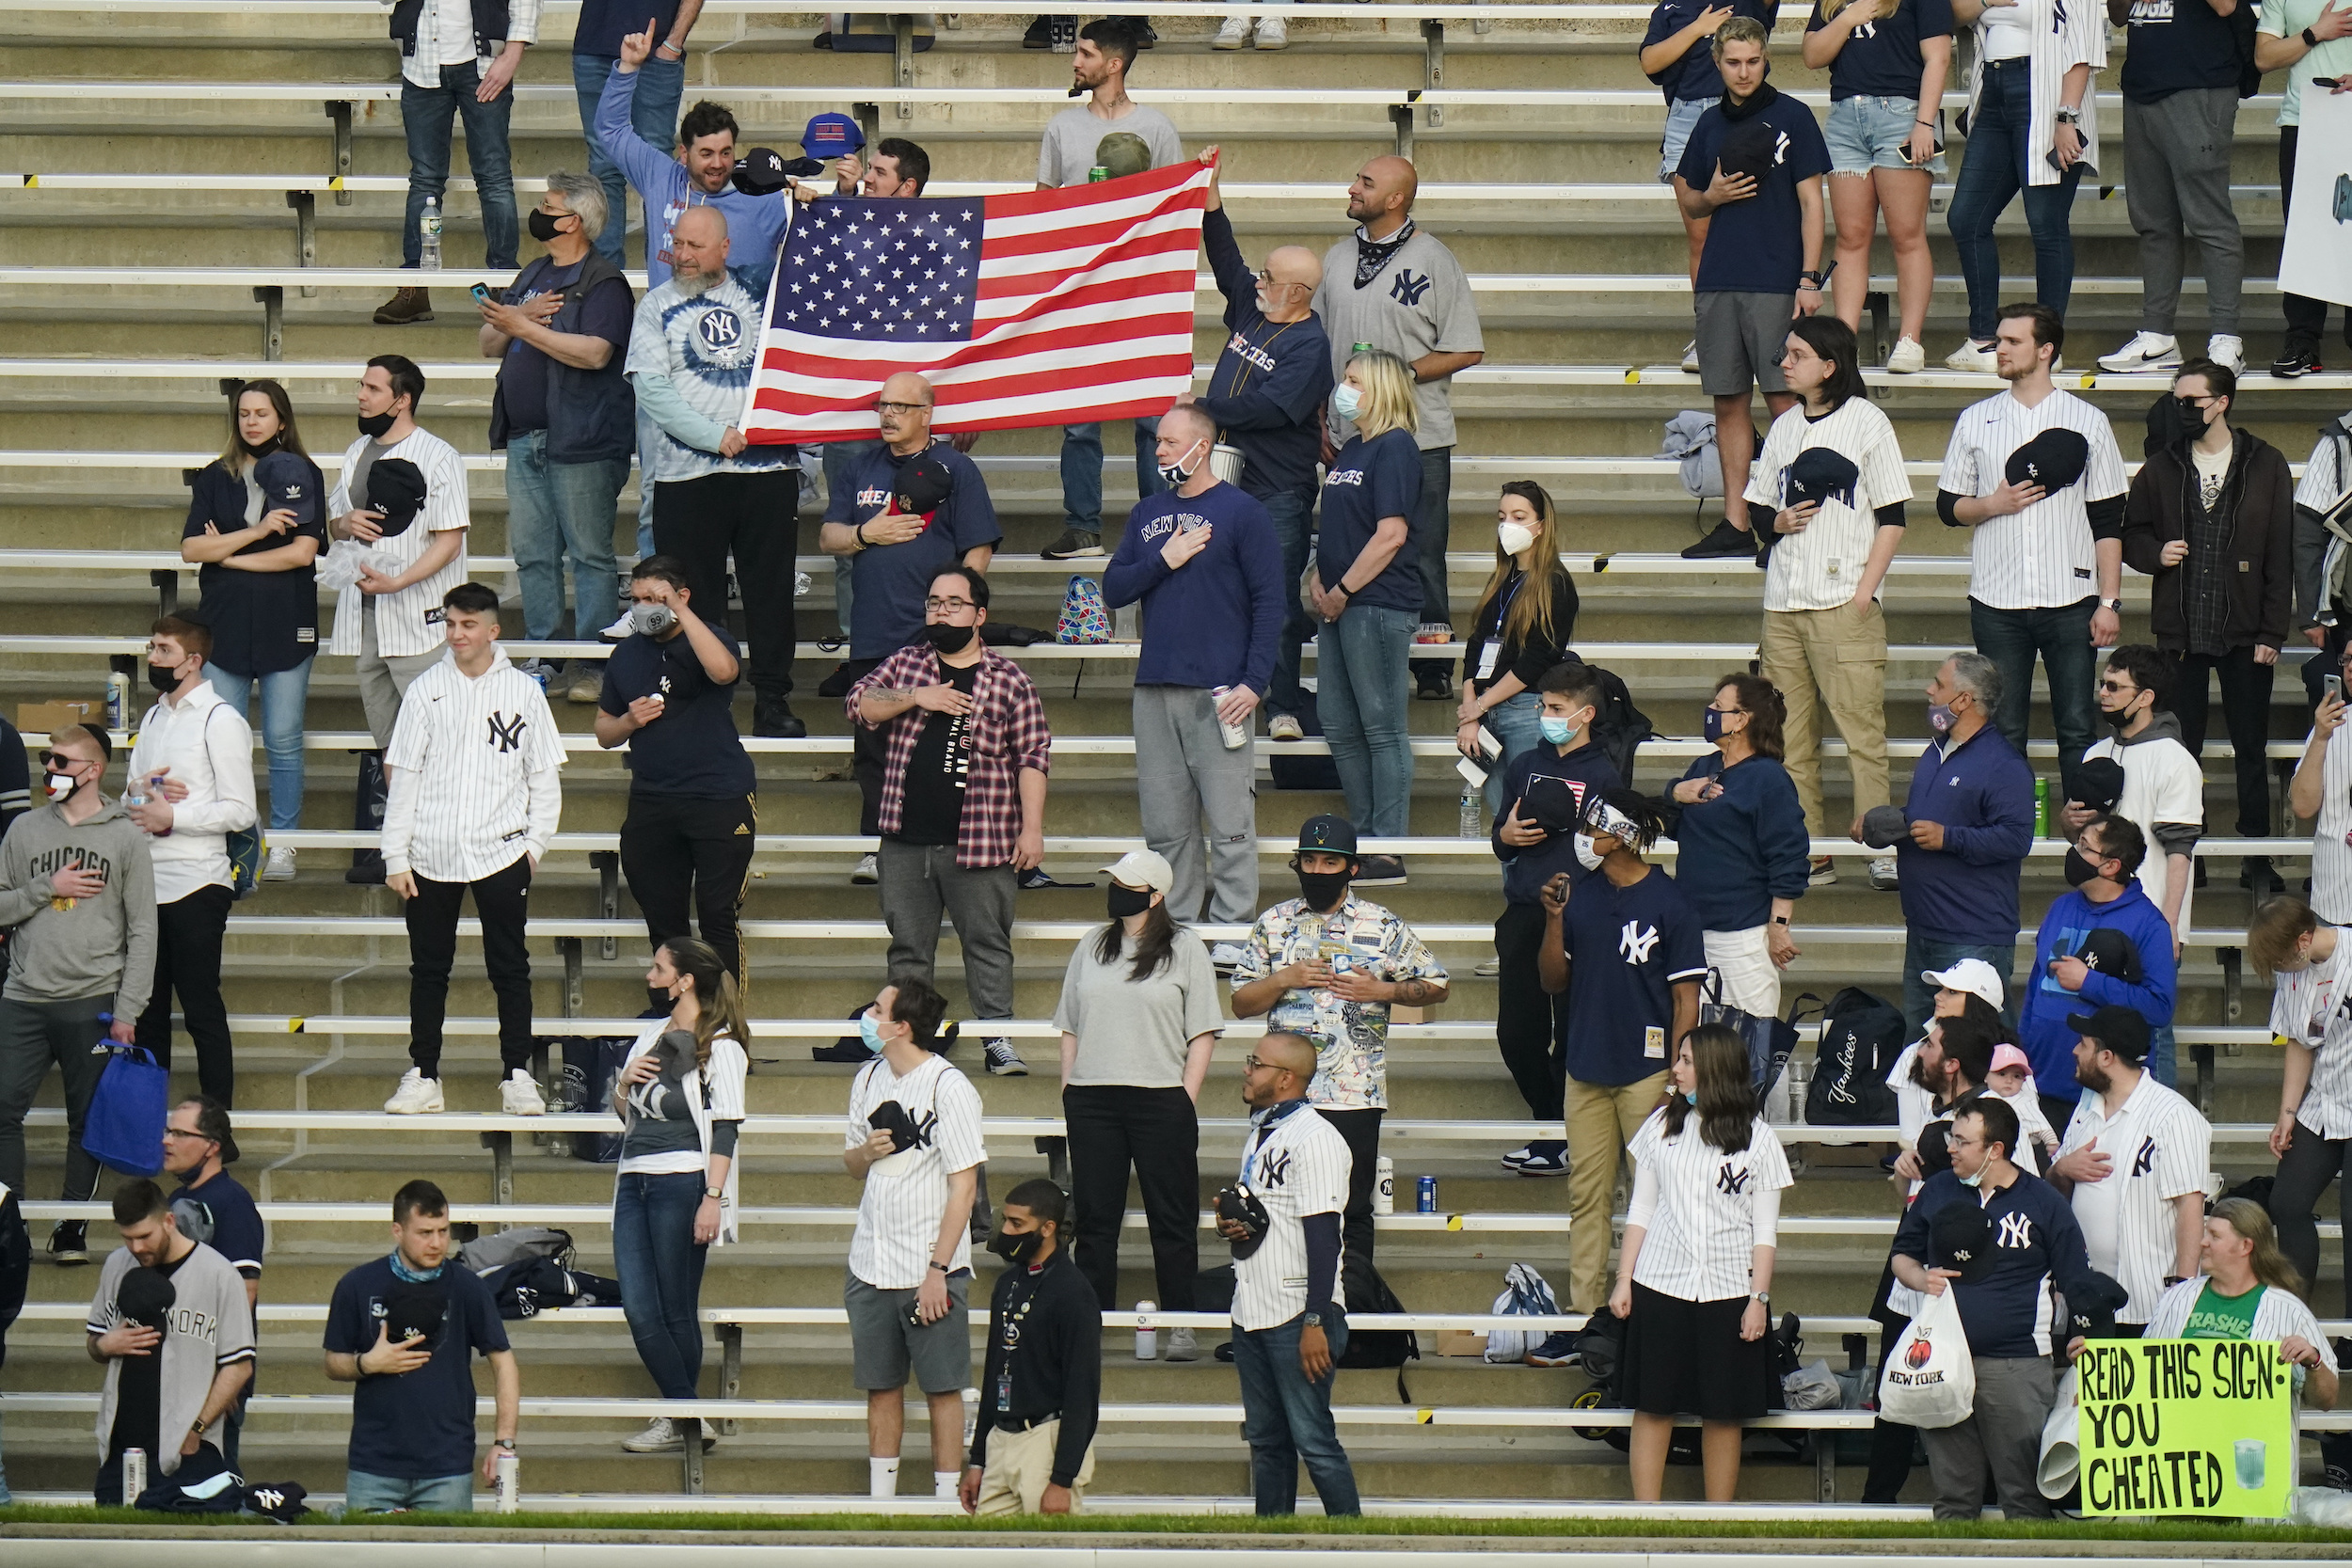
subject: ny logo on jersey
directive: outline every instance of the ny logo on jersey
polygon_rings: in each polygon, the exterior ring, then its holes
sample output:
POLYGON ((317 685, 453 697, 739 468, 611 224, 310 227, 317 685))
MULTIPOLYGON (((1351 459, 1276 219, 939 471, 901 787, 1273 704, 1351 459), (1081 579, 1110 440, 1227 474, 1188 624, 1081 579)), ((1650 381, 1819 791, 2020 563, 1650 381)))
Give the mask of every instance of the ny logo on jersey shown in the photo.
POLYGON ((1786 132, 1777 134, 1773 151, 1772 162, 1775 167, 1786 164, 1791 146, 1790 139, 1786 132))
POLYGON ((1752 1172, 1748 1170, 1735 1171, 1734 1166, 1728 1160, 1720 1165, 1717 1184, 1719 1191, 1726 1195, 1736 1196, 1743 1194, 1752 1172))
POLYGON ((519 750, 526 721, 520 714, 502 715, 493 713, 487 716, 491 745, 501 753, 519 750))
POLYGON ((2157 1151, 2153 1137, 2144 1138, 2135 1157, 2131 1176, 2136 1177, 2150 1174, 2157 1151))
POLYGON ((1287 1150, 1270 1149, 1262 1153, 1259 1164, 1259 1185, 1271 1190, 1285 1184, 1293 1157, 1287 1150))
POLYGON ((1861 24, 1854 29, 1852 36, 1865 39, 1875 39, 1876 33, 1876 22, 1868 22, 1861 24))
POLYGON ((1996 1244, 2004 1248, 2023 1250, 2031 1248, 2032 1243, 2030 1217, 2021 1213, 2008 1213, 2000 1217, 1996 1244))
POLYGON ((1628 920, 1621 931, 1620 953, 1629 964, 1642 964, 1646 962, 1661 935, 1656 927, 1644 928, 1638 920, 1628 920))
POLYGON ((1391 297, 1409 307, 1417 307, 1433 282, 1432 277, 1427 275, 1417 276, 1405 269, 1400 269, 1392 285, 1391 297))

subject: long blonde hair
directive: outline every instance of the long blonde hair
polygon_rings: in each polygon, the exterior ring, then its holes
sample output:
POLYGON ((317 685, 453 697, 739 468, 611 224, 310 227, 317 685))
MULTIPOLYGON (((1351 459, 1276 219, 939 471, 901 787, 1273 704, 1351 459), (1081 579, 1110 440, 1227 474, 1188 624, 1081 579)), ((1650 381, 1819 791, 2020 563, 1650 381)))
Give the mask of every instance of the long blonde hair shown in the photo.
POLYGON ((2305 1288, 2298 1271, 2286 1259, 2278 1243, 2274 1225, 2263 1206, 2248 1198, 2227 1197, 2211 1206, 2209 1217, 2221 1219, 2238 1235, 2252 1244, 2249 1263, 2258 1282, 2301 1298, 2305 1288))
POLYGON ((698 1015, 693 1030, 697 1069, 707 1069, 712 1040, 724 1034, 748 1053, 751 1037, 739 986, 713 947, 692 938, 675 938, 662 944, 675 973, 693 981, 698 1015))
MULTIPOLYGON (((1553 596, 1549 591, 1549 576, 1561 570, 1557 514, 1549 494, 1534 481, 1512 481, 1502 485, 1502 495, 1525 499, 1535 512, 1538 521, 1533 551, 1537 562, 1507 608, 1498 633, 1501 641, 1521 648, 1535 641, 1553 641, 1552 617, 1553 596)), ((1471 624, 1482 621, 1488 605, 1507 582, 1517 564, 1516 559, 1503 551, 1498 537, 1495 565, 1481 594, 1471 624)))
POLYGON ((1401 358, 1382 351, 1368 350, 1355 354, 1347 363, 1358 374, 1361 397, 1356 422, 1359 434, 1368 441, 1395 429, 1417 435, 1418 408, 1411 372, 1401 358))

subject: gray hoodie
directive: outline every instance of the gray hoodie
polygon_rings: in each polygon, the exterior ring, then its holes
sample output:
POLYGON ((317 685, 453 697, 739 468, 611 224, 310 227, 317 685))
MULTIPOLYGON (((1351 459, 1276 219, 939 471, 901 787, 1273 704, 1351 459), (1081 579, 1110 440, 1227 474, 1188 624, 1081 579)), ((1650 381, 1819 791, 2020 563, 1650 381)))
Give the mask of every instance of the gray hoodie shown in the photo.
POLYGON ((16 820, 0 845, 0 930, 6 930, 9 965, 4 994, 9 999, 48 1004, 114 994, 113 1017, 135 1022, 149 999, 153 980, 156 950, 156 912, 148 836, 130 821, 119 800, 103 799, 100 812, 77 825, 69 823, 56 803, 45 804, 16 820), (51 874, 76 864, 103 878, 104 888, 96 897, 66 900, 52 895, 51 874))

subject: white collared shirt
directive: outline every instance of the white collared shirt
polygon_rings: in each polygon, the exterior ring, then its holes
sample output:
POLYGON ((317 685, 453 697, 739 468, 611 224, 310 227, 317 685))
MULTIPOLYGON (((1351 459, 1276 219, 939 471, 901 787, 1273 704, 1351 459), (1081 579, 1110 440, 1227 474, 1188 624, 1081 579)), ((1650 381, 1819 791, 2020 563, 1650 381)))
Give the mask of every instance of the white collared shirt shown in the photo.
POLYGON ((2129 1291, 2129 1304, 2116 1315, 2118 1323, 2147 1323, 2177 1259, 2173 1198, 2203 1194, 2211 1164, 2212 1127, 2189 1101, 2145 1071, 2124 1102, 2110 1117, 2102 1096, 2086 1089, 2066 1130, 2059 1157, 2091 1146, 2112 1162, 2106 1179, 2074 1184, 2072 1206, 2083 1233, 2091 1268, 2113 1277, 2129 1291))
POLYGON ((387 872, 406 871, 440 882, 474 882, 510 865, 521 855, 542 856, 559 823, 562 801, 559 774, 566 754, 539 684, 494 648, 492 664, 480 677, 468 677, 448 656, 420 674, 405 695, 384 762, 390 774, 381 844, 387 872))
POLYGON ((231 872, 226 846, 228 833, 252 828, 258 821, 250 729, 245 718, 220 699, 209 681, 200 681, 180 701, 159 700, 139 721, 127 773, 147 793, 146 778, 168 768, 167 777, 188 784, 187 798, 173 804, 172 831, 148 842, 157 905, 171 904, 208 885, 231 886, 231 872))

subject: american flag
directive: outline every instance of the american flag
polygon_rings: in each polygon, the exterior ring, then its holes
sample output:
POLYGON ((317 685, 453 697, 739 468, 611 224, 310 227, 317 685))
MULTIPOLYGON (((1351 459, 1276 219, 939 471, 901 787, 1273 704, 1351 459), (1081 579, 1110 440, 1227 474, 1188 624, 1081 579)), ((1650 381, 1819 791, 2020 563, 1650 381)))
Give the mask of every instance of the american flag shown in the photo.
POLYGON ((752 442, 808 442, 875 436, 874 400, 886 375, 903 370, 926 374, 936 391, 933 429, 942 433, 1054 425, 1161 414, 1190 386, 1198 242, 1210 167, 1189 160, 1140 175, 1057 190, 965 198, 868 199, 830 197, 797 210, 773 277, 743 430, 752 442))

